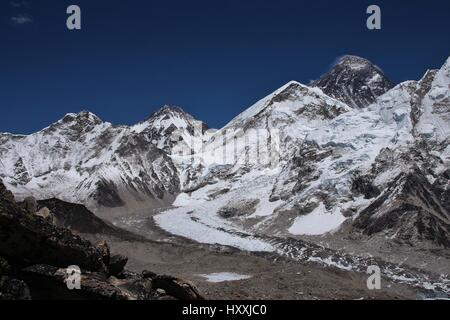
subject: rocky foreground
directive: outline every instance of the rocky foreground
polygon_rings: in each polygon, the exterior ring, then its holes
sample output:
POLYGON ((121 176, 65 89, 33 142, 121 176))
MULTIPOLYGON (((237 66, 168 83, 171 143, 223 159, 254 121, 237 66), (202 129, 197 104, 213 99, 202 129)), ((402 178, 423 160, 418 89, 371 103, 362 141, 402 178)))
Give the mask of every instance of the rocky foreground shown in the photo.
MULTIPOLYGON (((52 210, 30 199, 17 203, 12 195, 0 181, 0 300, 29 300, 33 299, 84 300, 202 300, 202 296, 192 285, 180 279, 165 275, 158 275, 147 270, 139 274, 125 270, 128 258, 124 256, 111 254, 107 243, 103 242, 95 245, 75 234, 70 230, 56 225, 72 224, 76 226, 70 215, 70 204, 54 200, 46 202, 52 210), (78 266, 81 270, 80 289, 69 290, 68 282, 70 274, 66 273, 70 266, 78 266), (65 208, 67 215, 62 212, 65 208)), ((104 232, 120 232, 92 215, 91 219, 90 228, 99 228, 104 232)), ((90 214, 87 210, 86 217, 90 214)))

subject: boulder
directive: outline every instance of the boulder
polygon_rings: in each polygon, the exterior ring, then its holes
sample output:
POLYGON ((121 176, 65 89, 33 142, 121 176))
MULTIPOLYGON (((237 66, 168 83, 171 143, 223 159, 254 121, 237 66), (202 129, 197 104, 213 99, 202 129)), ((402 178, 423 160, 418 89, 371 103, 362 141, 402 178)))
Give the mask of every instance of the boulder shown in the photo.
POLYGON ((245 200, 240 200, 236 202, 230 203, 223 207, 218 210, 218 213, 221 217, 226 219, 234 217, 253 214, 256 210, 256 206, 259 204, 260 200, 258 199, 243 199, 245 200))
POLYGON ((96 244, 96 246, 102 256, 102 260, 107 267, 110 263, 110 259, 111 253, 110 255, 110 250, 109 246, 106 241, 101 241, 96 244))
POLYGON ((28 197, 18 204, 25 210, 25 211, 31 214, 33 214, 37 212, 38 210, 38 205, 37 200, 33 197, 28 197))
POLYGON ((193 285, 187 282, 177 278, 171 276, 163 275, 158 275, 152 279, 153 281, 153 287, 155 290, 159 289, 163 289, 167 294, 179 300, 183 300, 187 301, 194 300, 205 300, 193 285))
POLYGON ((157 276, 157 274, 151 271, 145 270, 144 269, 141 274, 143 278, 153 278, 157 276))
POLYGON ((7 276, 0 276, 0 300, 31 300, 30 291, 28 285, 24 282, 20 280, 11 278, 7 276))
POLYGON ((166 296, 167 295, 165 291, 166 290, 161 289, 157 289, 155 293, 158 297, 166 296))
POLYGON ((135 300, 154 300, 157 295, 153 290, 153 285, 152 280, 148 278, 144 278, 136 274, 128 273, 126 278, 122 279, 119 279, 113 276, 108 279, 109 283, 120 289, 124 292, 126 292, 130 299, 135 300))
POLYGON ((128 257, 121 255, 112 255, 110 259, 109 266, 109 274, 114 276, 118 276, 119 275, 123 272, 126 265, 128 261, 128 257))
POLYGON ((44 207, 35 212, 34 215, 39 217, 43 219, 47 222, 51 224, 56 225, 56 218, 51 212, 48 208, 44 207))

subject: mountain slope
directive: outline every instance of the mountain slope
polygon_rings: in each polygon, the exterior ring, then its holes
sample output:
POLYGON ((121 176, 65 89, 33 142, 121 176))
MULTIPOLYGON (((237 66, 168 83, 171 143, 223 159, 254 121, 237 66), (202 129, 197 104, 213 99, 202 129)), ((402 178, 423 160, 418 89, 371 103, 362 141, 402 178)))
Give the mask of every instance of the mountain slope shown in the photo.
POLYGON ((450 212, 444 208, 438 198, 434 189, 420 169, 416 168, 415 170, 409 173, 398 175, 395 180, 391 182, 381 195, 366 208, 365 208, 355 220, 355 228, 363 230, 366 234, 371 235, 376 234, 381 232, 392 239, 402 241, 414 246, 419 242, 427 240, 438 246, 450 247, 450 212))

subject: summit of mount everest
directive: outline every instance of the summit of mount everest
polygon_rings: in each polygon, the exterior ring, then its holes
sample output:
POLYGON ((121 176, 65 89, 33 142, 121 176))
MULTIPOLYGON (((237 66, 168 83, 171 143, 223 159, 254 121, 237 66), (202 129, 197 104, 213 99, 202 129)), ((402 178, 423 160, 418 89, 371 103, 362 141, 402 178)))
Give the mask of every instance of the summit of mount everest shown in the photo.
POLYGON ((324 93, 341 101, 353 108, 363 108, 376 101, 376 98, 385 93, 393 87, 392 83, 383 72, 380 68, 363 58, 350 55, 346 55, 338 59, 332 69, 320 78, 319 80, 313 81, 311 85, 321 88, 324 93))

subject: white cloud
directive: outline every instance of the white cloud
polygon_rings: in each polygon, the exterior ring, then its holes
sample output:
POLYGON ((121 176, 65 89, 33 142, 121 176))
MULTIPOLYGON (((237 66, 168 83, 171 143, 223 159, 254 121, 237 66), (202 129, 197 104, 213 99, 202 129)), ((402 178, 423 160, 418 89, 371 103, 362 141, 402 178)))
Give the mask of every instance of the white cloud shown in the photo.
POLYGON ((10 4, 11 6, 17 8, 30 8, 31 6, 29 1, 22 1, 18 0, 14 0, 10 2, 10 4))
POLYGON ((28 24, 33 22, 33 19, 31 15, 25 14, 19 14, 12 17, 11 16, 11 20, 14 24, 21 25, 28 24))

